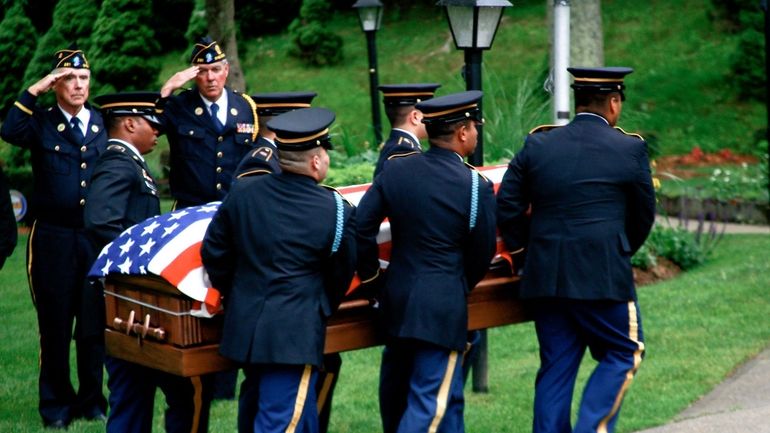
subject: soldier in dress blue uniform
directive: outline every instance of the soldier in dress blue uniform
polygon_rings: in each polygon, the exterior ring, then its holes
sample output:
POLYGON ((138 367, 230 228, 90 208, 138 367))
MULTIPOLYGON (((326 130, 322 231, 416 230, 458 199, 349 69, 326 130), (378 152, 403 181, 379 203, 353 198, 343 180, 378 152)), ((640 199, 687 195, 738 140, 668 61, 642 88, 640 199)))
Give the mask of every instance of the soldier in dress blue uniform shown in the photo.
POLYGON ((263 93, 251 95, 252 100, 256 103, 259 129, 259 134, 254 149, 247 154, 239 164, 235 171, 235 177, 239 178, 262 174, 279 173, 280 169, 275 142, 275 134, 266 127, 268 121, 274 117, 289 111, 310 107, 312 100, 316 96, 315 92, 285 92, 263 93))
POLYGON ((520 295, 531 300, 540 348, 541 365, 536 379, 534 433, 613 432, 623 396, 641 361, 645 347, 630 259, 646 239, 654 220, 655 201, 646 144, 640 136, 626 133, 615 127, 624 101, 624 78, 633 69, 621 67, 567 69, 574 77, 576 117, 567 125, 562 127, 539 127, 529 134, 522 149, 510 163, 498 192, 498 224, 506 244, 515 254, 526 248, 520 295), (575 427, 570 422, 571 401, 577 372, 587 347, 598 364, 585 388, 575 427), (531 219, 526 213, 531 206, 531 219))
POLYGON ((247 178, 236 182, 211 222, 203 242, 202 259, 213 285, 222 293, 224 302, 224 325, 220 354, 242 364, 246 376, 239 412, 252 413, 252 431, 263 433, 292 431, 318 432, 315 385, 318 368, 322 362, 327 319, 337 307, 352 278, 355 262, 355 228, 354 209, 336 192, 317 185, 325 177, 329 164, 329 125, 334 121, 334 113, 320 108, 304 108, 278 116, 268 123, 268 128, 275 132, 282 172, 277 174, 247 178), (243 395, 255 396, 256 407, 244 407, 243 395))
POLYGON ((176 200, 175 208, 186 207, 223 199, 231 186, 236 166, 253 147, 257 136, 258 126, 255 104, 248 95, 235 92, 224 84, 230 71, 226 56, 218 44, 206 36, 193 46, 190 67, 173 75, 162 87, 159 106, 163 111, 161 118, 170 146, 170 172, 169 177, 171 193, 176 200), (191 79, 195 80, 196 88, 171 95, 191 79))
MULTIPOLYGON (((88 202, 85 208, 85 225, 89 235, 99 249, 113 240, 125 229, 160 213, 160 204, 156 184, 142 155, 154 149, 161 126, 157 117, 155 104, 159 96, 157 92, 132 92, 98 96, 95 101, 100 105, 105 117, 110 137, 107 148, 95 165, 88 202)), ((107 433, 151 433, 156 387, 160 387, 166 398, 165 428, 167 432, 207 432, 210 395, 203 386, 200 377, 186 378, 173 375, 109 356, 106 360, 108 379, 110 411, 107 426, 107 433)))
POLYGON ((34 179, 34 190, 30 202, 30 211, 34 221, 27 248, 28 277, 33 301, 37 311, 40 339, 39 411, 45 425, 54 428, 66 428, 73 418, 104 419, 106 404, 102 391, 104 349, 103 336, 103 319, 96 310, 101 303, 101 294, 91 289, 85 277, 96 255, 83 230, 83 210, 94 162, 103 151, 107 140, 100 114, 89 107, 90 66, 83 52, 73 45, 55 53, 52 72, 25 90, 9 111, 0 131, 2 138, 9 143, 30 150, 34 179), (76 395, 70 380, 69 352, 73 321, 77 321, 75 332, 79 388, 76 395), (45 109, 36 105, 37 97, 53 89, 57 105, 45 109))
POLYGON ((430 144, 429 151, 410 157, 391 160, 387 169, 377 176, 359 204, 358 213, 359 276, 364 284, 382 286, 379 298, 387 344, 382 359, 380 383, 380 407, 384 431, 401 433, 425 431, 464 432, 462 360, 467 344, 467 295, 486 273, 495 251, 495 204, 492 184, 462 160, 476 148, 478 130, 475 126, 482 121, 478 105, 482 92, 469 91, 437 98, 417 104, 416 108, 423 113, 430 144), (392 244, 391 262, 384 274, 380 270, 376 237, 381 223, 386 216, 390 221, 392 244))
POLYGON ((415 104, 432 98, 440 84, 430 83, 415 83, 413 84, 398 84, 382 85, 378 87, 383 94, 383 100, 385 107, 385 113, 391 124, 391 132, 381 149, 374 173, 375 178, 382 171, 390 159, 418 153, 422 151, 420 140, 428 137, 422 122, 422 113, 415 108, 415 104))

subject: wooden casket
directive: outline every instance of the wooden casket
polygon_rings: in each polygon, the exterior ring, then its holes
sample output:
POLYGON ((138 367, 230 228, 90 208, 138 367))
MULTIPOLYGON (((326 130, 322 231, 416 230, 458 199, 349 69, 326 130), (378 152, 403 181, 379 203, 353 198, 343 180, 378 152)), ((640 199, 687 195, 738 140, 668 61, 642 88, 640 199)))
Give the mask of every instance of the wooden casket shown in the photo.
MULTIPOLYGON (((108 355, 181 376, 194 376, 234 368, 233 364, 218 354, 218 342, 221 336, 222 319, 220 315, 210 319, 194 317, 189 314, 193 301, 160 277, 109 275, 105 282, 105 291, 107 328, 105 334, 108 355)), ((518 278, 498 269, 490 272, 468 296, 469 330, 484 329, 530 320, 516 297, 518 278)), ((383 342, 376 323, 376 312, 366 299, 345 300, 328 322, 325 352, 330 353, 349 351, 379 345, 383 342)))

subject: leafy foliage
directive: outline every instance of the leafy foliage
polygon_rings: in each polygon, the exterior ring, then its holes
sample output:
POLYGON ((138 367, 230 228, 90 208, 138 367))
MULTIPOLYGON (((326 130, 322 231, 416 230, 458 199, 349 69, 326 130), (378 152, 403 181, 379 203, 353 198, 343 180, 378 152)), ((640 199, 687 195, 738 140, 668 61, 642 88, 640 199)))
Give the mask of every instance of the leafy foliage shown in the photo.
POLYGON ((144 90, 156 87, 155 79, 160 69, 160 64, 148 60, 159 54, 159 43, 155 40, 153 29, 147 24, 152 21, 151 10, 144 0, 105 0, 95 23, 91 41, 91 61, 94 66, 93 73, 101 87, 97 93, 105 93, 115 91, 144 90), (109 67, 99 68, 95 65, 104 65, 109 67))
POLYGON ((189 21, 188 27, 185 36, 188 41, 194 41, 208 34, 208 30, 207 23, 205 5, 205 0, 194 0, 194 6, 189 21))
MULTIPOLYGON (((95 0, 60 0, 54 9, 53 18, 53 24, 38 42, 31 60, 24 74, 24 82, 26 87, 34 83, 50 72, 54 52, 67 47, 72 43, 78 43, 82 50, 83 44, 87 44, 91 29, 99 11, 95 0)), ((54 98, 49 94, 42 96, 50 101, 43 99, 38 102, 47 106, 54 98)), ((86 57, 91 60, 90 52, 85 51, 86 57)))
POLYGON ((19 79, 23 74, 32 55, 37 37, 31 22, 24 12, 21 0, 16 0, 0 22, 0 62, 3 68, 3 73, 0 77, 0 117, 4 117, 8 110, 19 93, 19 79))
POLYGON ((343 41, 341 37, 328 30, 326 26, 331 14, 329 3, 325 0, 304 0, 300 12, 300 16, 293 21, 289 27, 289 31, 295 44, 290 48, 290 54, 300 59, 308 65, 317 66, 327 66, 341 63, 344 57, 343 52, 343 41))
POLYGON ((269 34, 274 34, 283 31, 292 21, 298 14, 301 4, 301 0, 284 0, 277 2, 270 0, 235 0, 235 8, 237 12, 235 18, 239 28, 241 37, 254 37, 269 34))

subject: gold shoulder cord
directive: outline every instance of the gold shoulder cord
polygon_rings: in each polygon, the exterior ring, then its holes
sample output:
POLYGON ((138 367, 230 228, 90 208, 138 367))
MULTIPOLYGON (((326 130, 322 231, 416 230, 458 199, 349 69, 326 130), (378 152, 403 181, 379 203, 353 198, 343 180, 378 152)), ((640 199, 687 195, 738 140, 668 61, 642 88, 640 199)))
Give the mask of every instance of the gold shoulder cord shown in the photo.
POLYGON ((256 104, 250 96, 245 93, 239 93, 247 102, 251 108, 254 123, 253 126, 254 126, 252 136, 252 142, 255 142, 257 138, 259 130, 259 125, 257 112, 257 108, 256 104))
POLYGON ((620 127, 619 126, 615 126, 615 129, 619 130, 622 133, 629 136, 633 136, 639 138, 639 139, 644 141, 644 139, 640 134, 636 133, 631 133, 627 132, 620 127))

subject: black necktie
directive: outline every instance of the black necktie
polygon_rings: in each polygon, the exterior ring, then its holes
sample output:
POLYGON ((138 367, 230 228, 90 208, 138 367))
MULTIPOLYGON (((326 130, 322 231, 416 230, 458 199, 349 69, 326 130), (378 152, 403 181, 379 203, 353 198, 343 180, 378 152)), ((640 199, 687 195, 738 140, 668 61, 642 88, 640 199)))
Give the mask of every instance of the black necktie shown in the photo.
POLYGON ((80 122, 79 118, 75 117, 71 117, 70 124, 72 128, 73 134, 79 144, 81 144, 84 140, 84 135, 82 131, 79 126, 80 122))
POLYGON ((211 110, 212 119, 216 130, 221 133, 224 128, 224 126, 220 121, 217 115, 218 113, 219 108, 217 104, 216 103, 212 103, 210 108, 211 110))

